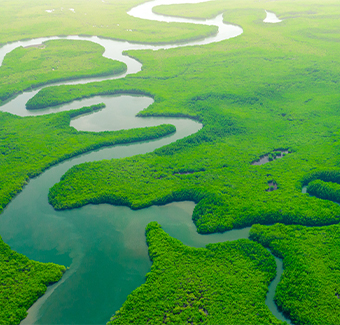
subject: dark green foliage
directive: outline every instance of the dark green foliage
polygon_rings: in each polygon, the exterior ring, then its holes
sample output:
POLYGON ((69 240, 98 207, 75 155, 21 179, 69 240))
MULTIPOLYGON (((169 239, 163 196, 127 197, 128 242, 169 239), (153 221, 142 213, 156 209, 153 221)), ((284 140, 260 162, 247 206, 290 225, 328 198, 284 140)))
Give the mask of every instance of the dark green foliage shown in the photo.
POLYGON ((0 69, 0 104, 12 96, 23 91, 57 81, 115 74, 124 72, 127 66, 121 62, 115 61, 102 57, 104 50, 103 46, 87 41, 53 40, 45 43, 41 46, 36 47, 24 48, 20 47, 7 54, 0 69))
POLYGON ((316 180, 309 183, 307 190, 308 193, 319 198, 333 201, 340 202, 340 185, 336 183, 329 182, 325 182, 321 180, 316 180))
POLYGON ((315 180, 321 180, 325 182, 332 182, 340 184, 340 172, 337 168, 332 170, 323 170, 313 171, 313 172, 306 175, 302 180, 302 185, 309 185, 309 183, 315 180))
POLYGON ((272 256, 261 246, 248 240, 242 240, 209 245, 205 248, 192 248, 184 245, 179 241, 166 234, 157 223, 153 222, 146 227, 146 234, 150 258, 153 262, 151 272, 147 274, 146 283, 130 294, 122 307, 112 318, 108 324, 213 324, 282 324, 270 312, 264 302, 268 285, 276 272, 275 262, 272 256))
POLYGON ((9 246, 4 243, 0 236, 0 325, 10 325, 19 324, 21 320, 25 318, 27 314, 27 310, 38 298, 44 294, 48 285, 58 281, 62 276, 66 269, 62 266, 51 263, 41 263, 30 260, 26 257, 11 250, 9 246))
POLYGON ((36 176, 49 167, 61 161, 76 155, 105 146, 110 146, 115 144, 132 142, 153 139, 169 134, 175 131, 175 127, 171 125, 162 125, 157 127, 115 131, 117 132, 80 132, 69 126, 71 117, 86 113, 103 108, 104 104, 101 104, 72 111, 33 117, 27 117, 23 118, 6 113, 0 113, 0 166, 1 170, 0 179, 0 212, 9 202, 22 188, 29 178, 36 176))
MULTIPOLYGON (((50 201, 56 209, 78 207, 88 203, 112 202, 127 205, 135 209, 178 200, 182 197, 199 202, 192 217, 200 233, 207 233, 243 227, 257 222, 271 224, 280 221, 289 224, 321 225, 339 222, 340 208, 332 202, 324 201, 302 194, 299 186, 299 179, 302 175, 296 162, 303 163, 303 157, 296 153, 262 166, 251 166, 249 162, 253 160, 246 152, 231 151, 236 155, 227 154, 231 147, 219 141, 209 143, 202 141, 200 134, 210 132, 204 129, 197 134, 156 151, 155 153, 126 159, 89 163, 74 167, 66 173, 62 180, 52 188, 49 195, 50 201), (274 178, 279 190, 266 193, 269 184, 274 178), (243 156, 249 156, 247 164, 236 161, 243 156), (295 167, 287 170, 287 166, 295 167)), ((229 136, 229 142, 234 139, 229 136)))
POLYGON ((323 170, 315 171, 306 175, 301 181, 302 185, 307 186, 307 192, 311 195, 322 199, 340 202, 340 172, 337 168, 332 170, 323 170))
POLYGON ((340 271, 339 267, 340 263, 340 229, 339 225, 316 228, 314 227, 310 228, 299 226, 285 226, 281 224, 277 224, 273 226, 264 226, 256 225, 251 228, 250 238, 269 248, 278 257, 283 258, 284 272, 280 282, 276 290, 275 300, 278 305, 292 320, 294 324, 302 324, 309 325, 318 324, 331 325, 340 323, 340 271))

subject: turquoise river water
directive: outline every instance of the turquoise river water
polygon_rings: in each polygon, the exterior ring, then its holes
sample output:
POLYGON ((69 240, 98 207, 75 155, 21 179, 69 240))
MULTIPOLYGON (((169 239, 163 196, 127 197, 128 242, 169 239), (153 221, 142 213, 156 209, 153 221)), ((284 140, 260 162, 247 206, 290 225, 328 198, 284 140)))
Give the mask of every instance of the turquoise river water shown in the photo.
MULTIPOLYGON (((12 249, 25 255, 34 260, 57 263, 70 267, 61 280, 48 288, 47 293, 32 306, 27 317, 21 324, 105 324, 114 312, 120 308, 128 295, 145 281, 145 276, 151 266, 145 240, 145 226, 152 221, 158 221, 167 233, 189 246, 203 247, 207 244, 243 238, 248 238, 249 228, 230 231, 222 234, 202 235, 198 234, 191 218, 195 204, 191 202, 181 202, 134 211, 126 207, 118 207, 106 204, 88 205, 78 209, 63 211, 56 211, 48 204, 47 197, 49 190, 70 167, 83 162, 124 157, 150 152, 165 145, 199 131, 203 125, 193 120, 181 118, 137 118, 136 114, 153 103, 153 99, 143 96, 118 95, 114 96, 99 96, 44 110, 32 111, 25 110, 25 103, 40 90, 39 89, 21 94, 1 107, 0 110, 23 116, 45 114, 104 102, 107 107, 99 112, 74 119, 70 124, 79 130, 95 131, 124 129, 157 125, 167 123, 175 125, 177 130, 175 134, 157 140, 112 147, 94 151, 63 162, 47 170, 39 176, 31 180, 21 193, 14 198, 4 211, 0 218, 0 234, 12 249)), ((242 31, 241 27, 224 24, 222 15, 205 21, 162 16, 152 13, 152 7, 162 4, 200 2, 196 0, 157 0, 143 4, 132 9, 129 14, 138 18, 162 21, 214 25, 220 29, 215 36, 184 44, 156 45, 140 44, 90 37, 69 36, 65 39, 90 40, 105 47, 105 57, 125 62, 128 68, 125 74, 118 76, 85 79, 61 83, 65 84, 84 83, 124 77, 128 74, 140 72, 141 64, 128 56, 122 55, 123 51, 131 49, 145 49, 156 50, 185 46, 202 45, 225 40, 240 35, 242 31)), ((278 310, 273 300, 275 289, 283 270, 281 260, 277 259, 278 275, 269 288, 266 303, 276 317, 287 321, 278 310)), ((0 48, 0 64, 5 55, 17 47, 35 45, 51 39, 60 39, 60 37, 50 37, 8 44, 0 48)))

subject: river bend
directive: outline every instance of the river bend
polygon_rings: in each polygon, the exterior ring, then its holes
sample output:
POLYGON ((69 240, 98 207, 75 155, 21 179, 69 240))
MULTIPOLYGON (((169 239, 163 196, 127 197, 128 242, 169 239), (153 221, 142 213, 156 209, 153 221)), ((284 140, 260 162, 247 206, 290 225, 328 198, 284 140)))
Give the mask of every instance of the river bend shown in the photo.
MULTIPOLYGON (((28 111, 25 107, 26 102, 39 91, 42 87, 19 95, 1 106, 0 110, 22 116, 37 115, 73 109, 103 102, 108 106, 100 112, 72 120, 71 125, 79 130, 98 131, 151 126, 167 123, 175 125, 177 130, 175 134, 156 140, 126 145, 120 145, 87 153, 65 161, 47 170, 39 176, 31 180, 6 208, 0 218, 0 227, 3 240, 15 250, 35 260, 62 264, 71 267, 59 282, 49 287, 45 295, 30 308, 28 317, 20 324, 105 324, 114 312, 119 309, 130 293, 144 282, 146 273, 150 271, 151 264, 146 246, 144 229, 150 221, 158 221, 166 232, 189 246, 203 247, 207 244, 243 238, 248 238, 249 228, 204 236, 198 234, 191 218, 195 203, 189 202, 175 203, 134 211, 126 207, 119 207, 106 204, 88 205, 78 209, 62 211, 56 211, 48 204, 47 195, 49 190, 69 168, 80 163, 98 160, 126 157, 149 152, 198 131, 203 125, 190 119, 157 117, 139 118, 135 116, 138 112, 152 104, 153 100, 149 97, 120 95, 110 96, 98 96, 47 109, 28 111)), ((89 78, 57 83, 53 84, 76 84, 120 78, 139 72, 141 68, 140 62, 122 54, 128 50, 150 50, 167 49, 185 46, 202 45, 218 42, 240 35, 243 31, 240 27, 223 23, 223 14, 213 19, 203 20, 186 19, 157 15, 152 12, 152 7, 163 4, 196 3, 203 0, 157 0, 144 3, 130 10, 129 14, 138 18, 161 21, 213 25, 218 26, 218 33, 213 36, 187 43, 160 45, 136 44, 129 42, 90 37, 71 36, 63 37, 49 37, 11 43, 0 48, 0 65, 7 53, 20 46, 38 45, 48 40, 57 39, 88 40, 99 44, 105 48, 104 57, 123 62, 127 65, 126 73, 116 76, 89 78)), ((282 272, 282 261, 276 259, 278 266, 278 277, 271 283, 266 303, 277 318, 287 320, 278 312, 273 300, 276 285, 282 272)))

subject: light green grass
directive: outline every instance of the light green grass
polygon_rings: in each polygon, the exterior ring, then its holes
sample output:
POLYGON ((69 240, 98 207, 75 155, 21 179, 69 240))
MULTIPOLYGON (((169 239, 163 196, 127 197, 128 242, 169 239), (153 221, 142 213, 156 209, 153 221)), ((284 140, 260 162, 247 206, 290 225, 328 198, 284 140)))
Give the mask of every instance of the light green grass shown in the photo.
POLYGON ((0 16, 1 27, 0 32, 0 44, 23 39, 47 36, 66 35, 78 35, 82 34, 98 36, 117 39, 122 39, 137 42, 165 43, 198 38, 209 35, 216 32, 216 28, 209 26, 200 26, 188 24, 175 24, 170 26, 166 23, 154 22, 130 17, 126 12, 133 7, 143 2, 143 0, 106 0, 103 2, 100 0, 95 1, 65 0, 58 1, 52 0, 36 0, 32 1, 20 0, 1 0, 0 5, 1 9, 0 16), (52 14, 45 11, 55 9, 52 14), (75 13, 69 10, 70 8, 74 9, 75 13))
POLYGON ((26 48, 20 47, 7 54, 0 68, 0 103, 8 99, 15 94, 25 90, 58 81, 88 77, 100 76, 117 74, 126 71, 126 65, 121 62, 112 60, 102 57, 104 50, 103 46, 87 41, 56 40, 49 41, 40 46, 26 48))

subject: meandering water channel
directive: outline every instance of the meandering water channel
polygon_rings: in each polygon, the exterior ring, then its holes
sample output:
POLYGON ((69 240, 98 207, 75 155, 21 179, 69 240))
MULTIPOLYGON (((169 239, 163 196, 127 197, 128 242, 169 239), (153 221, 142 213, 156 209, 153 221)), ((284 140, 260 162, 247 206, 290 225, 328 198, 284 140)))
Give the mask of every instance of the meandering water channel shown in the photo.
MULTIPOLYGON (((0 110, 23 116, 46 114, 104 102, 107 107, 99 112, 72 120, 71 125, 80 130, 98 131, 151 126, 166 123, 175 125, 177 130, 175 134, 157 140, 118 146, 98 150, 67 160, 47 170, 39 176, 31 180, 21 193, 14 198, 4 211, 0 218, 1 236, 13 249, 35 260, 62 264, 70 267, 63 277, 61 281, 48 288, 47 293, 32 306, 27 317, 21 324, 105 324, 114 312, 120 308, 128 294, 144 282, 146 273, 150 271, 151 263, 148 256, 144 230, 149 221, 158 221, 166 232, 189 246, 203 247, 207 244, 243 238, 248 238, 249 228, 230 231, 223 234, 199 235, 191 219, 195 203, 189 202, 175 203, 134 211, 126 207, 118 207, 106 204, 88 205, 78 209, 63 211, 56 211, 48 204, 47 197, 48 191, 70 167, 83 162, 124 157, 146 153, 196 132, 202 127, 200 123, 185 118, 139 118, 134 115, 154 102, 151 98, 143 96, 97 96, 57 107, 34 111, 25 110, 25 103, 40 90, 36 89, 22 94, 0 107, 0 110)), ((204 2, 199 0, 158 0, 145 3, 132 9, 129 14, 139 18, 171 22, 181 22, 212 25, 218 26, 219 30, 216 35, 197 41, 179 44, 159 45, 148 45, 90 37, 69 36, 64 38, 76 40, 89 40, 105 47, 104 56, 127 63, 127 72, 119 76, 83 79, 60 83, 65 84, 84 83, 124 77, 128 74, 136 73, 141 70, 141 64, 128 56, 122 55, 123 51, 134 49, 149 49, 154 50, 193 45, 202 45, 220 41, 240 35, 242 31, 241 27, 224 24, 222 14, 210 20, 195 20, 161 16, 153 13, 152 9, 155 5, 204 2)), ((282 272, 282 260, 276 259, 278 266, 278 275, 269 288, 266 303, 276 317, 286 320, 278 311, 273 300, 275 288, 282 272)), ((0 49, 0 64, 6 54, 19 46, 36 45, 51 39, 60 39, 60 37, 50 37, 8 44, 0 49)))

